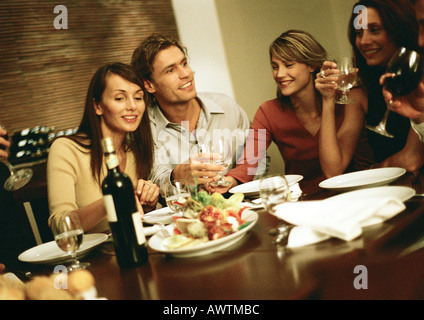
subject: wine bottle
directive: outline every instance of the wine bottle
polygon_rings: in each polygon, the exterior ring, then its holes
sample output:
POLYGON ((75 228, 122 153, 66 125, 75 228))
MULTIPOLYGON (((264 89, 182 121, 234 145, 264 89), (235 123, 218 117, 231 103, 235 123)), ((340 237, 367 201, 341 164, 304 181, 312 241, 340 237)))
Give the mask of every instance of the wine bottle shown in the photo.
POLYGON ((109 223, 112 233, 118 264, 124 268, 140 265, 148 261, 148 255, 145 236, 143 230, 141 215, 137 208, 134 191, 130 178, 124 173, 120 171, 118 158, 111 138, 106 138, 102 140, 102 145, 108 169, 108 174, 102 184, 102 190, 109 223))

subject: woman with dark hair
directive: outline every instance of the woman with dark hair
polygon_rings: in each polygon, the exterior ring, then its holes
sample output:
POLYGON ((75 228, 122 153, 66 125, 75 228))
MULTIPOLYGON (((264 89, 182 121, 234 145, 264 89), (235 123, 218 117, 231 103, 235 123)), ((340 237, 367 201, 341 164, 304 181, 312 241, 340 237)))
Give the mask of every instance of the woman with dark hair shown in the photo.
POLYGON ((105 137, 112 137, 118 157, 120 169, 130 177, 133 183, 139 208, 143 212, 141 205, 145 205, 148 209, 156 207, 159 195, 159 188, 148 180, 153 163, 153 144, 148 115, 146 111, 144 85, 131 66, 120 63, 112 63, 104 66, 97 70, 92 79, 87 93, 85 107, 82 119, 78 129, 74 135, 62 137, 55 140, 50 148, 47 166, 48 194, 50 213, 50 217, 63 214, 70 211, 77 211, 85 231, 94 232, 103 232, 109 229, 106 217, 106 210, 104 206, 101 187, 102 182, 107 174, 107 170, 100 141, 105 137))
MULTIPOLYGON (((234 169, 230 170, 225 178, 232 182, 232 186, 251 181, 261 168, 258 165, 260 159, 264 157, 267 149, 273 141, 276 144, 285 162, 285 174, 298 174, 305 177, 300 184, 303 191, 309 193, 316 190, 319 182, 326 178, 343 173, 349 166, 358 141, 363 124, 364 113, 360 104, 352 104, 348 106, 335 106, 334 101, 336 90, 332 83, 324 83, 332 78, 319 79, 315 82, 323 64, 327 59, 327 54, 324 48, 307 32, 296 30, 290 30, 280 35, 270 46, 269 51, 270 59, 274 81, 277 85, 277 98, 265 102, 260 106, 255 115, 245 149, 243 158, 239 159, 238 164, 234 169)), ((335 68, 335 64, 330 65, 335 68)))
MULTIPOLYGON (((418 50, 418 25, 415 15, 414 9, 409 0, 362 0, 354 5, 354 9, 350 20, 349 29, 349 38, 359 70, 359 77, 363 84, 365 100, 366 121, 368 125, 375 126, 381 121, 387 109, 387 106, 382 93, 382 87, 379 82, 380 77, 384 74, 389 61, 399 47, 404 47, 414 50, 418 50), (368 23, 364 26, 364 21, 368 23)), ((411 172, 420 169, 424 163, 424 146, 410 127, 410 121, 396 113, 391 112, 388 119, 386 128, 395 138, 388 138, 367 129, 367 136, 368 142, 372 150, 375 166, 382 167, 394 166, 402 167, 411 172)))

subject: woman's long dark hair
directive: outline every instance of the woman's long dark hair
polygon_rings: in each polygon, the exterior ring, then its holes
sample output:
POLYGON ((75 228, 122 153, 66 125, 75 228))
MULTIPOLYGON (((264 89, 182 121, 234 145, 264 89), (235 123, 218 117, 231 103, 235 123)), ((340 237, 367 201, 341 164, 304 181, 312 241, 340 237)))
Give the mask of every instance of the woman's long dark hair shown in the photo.
MULTIPOLYGON (((100 117, 95 113, 94 102, 100 103, 102 96, 107 84, 108 77, 112 74, 120 76, 128 81, 137 85, 144 91, 144 97, 147 97, 142 81, 137 75, 132 67, 126 64, 120 62, 107 64, 97 70, 92 78, 88 89, 83 116, 78 129, 74 135, 66 137, 75 142, 84 149, 91 154, 91 169, 93 177, 101 184, 100 177, 103 159, 103 153, 101 145, 102 133, 100 124, 101 122, 100 117)), ((124 147, 126 151, 131 150, 135 157, 137 178, 148 179, 153 165, 153 141, 147 109, 147 99, 145 99, 146 104, 146 108, 139 126, 134 132, 129 132, 124 142, 124 147)))
POLYGON ((349 24, 349 40, 352 46, 357 66, 359 69, 359 76, 367 89, 377 76, 377 80, 386 66, 368 66, 365 59, 361 54, 356 46, 356 35, 355 20, 359 13, 354 13, 354 8, 360 5, 369 8, 373 8, 377 10, 382 20, 383 26, 391 40, 394 42, 396 47, 405 47, 409 49, 419 51, 418 40, 418 24, 413 6, 409 0, 361 0, 354 5, 349 24))

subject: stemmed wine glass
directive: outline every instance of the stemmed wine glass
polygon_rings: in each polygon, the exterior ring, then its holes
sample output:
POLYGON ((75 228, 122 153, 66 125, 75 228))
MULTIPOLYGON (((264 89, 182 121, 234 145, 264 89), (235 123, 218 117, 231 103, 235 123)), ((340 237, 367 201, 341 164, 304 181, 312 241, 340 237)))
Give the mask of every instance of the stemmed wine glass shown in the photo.
POLYGON ((341 72, 333 75, 338 77, 336 82, 338 86, 342 93, 342 96, 338 99, 336 99, 335 103, 340 104, 348 104, 356 101, 348 98, 347 94, 354 85, 355 85, 357 77, 357 69, 355 68, 354 59, 351 57, 342 57, 334 60, 337 64, 337 69, 341 72))
POLYGON ((270 212, 274 212, 275 211, 274 207, 279 204, 290 201, 290 191, 288 183, 284 175, 272 175, 261 178, 259 185, 259 192, 261 200, 266 210, 270 212))
MULTIPOLYGON (((0 160, 7 166, 10 172, 10 177, 5 181, 4 185, 4 189, 8 191, 13 191, 18 189, 22 187, 28 183, 31 179, 33 174, 33 170, 29 168, 25 168, 15 171, 12 165, 7 158, 1 158, 0 160)), ((9 139, 8 134, 2 137, 7 140, 9 139)), ((0 127, 6 130, 4 125, 0 124, 0 127)), ((0 148, 4 150, 6 149, 4 146, 0 145, 0 148)))
MULTIPOLYGON (((220 137, 219 139, 215 139, 210 141, 211 162, 218 165, 222 166, 225 170, 231 164, 232 160, 232 153, 230 140, 225 139, 224 137, 220 137)), ((224 171, 218 171, 219 180, 210 184, 210 185, 215 186, 226 186, 232 183, 223 178, 224 171)))
POLYGON ((52 223, 52 231, 56 242, 59 248, 67 253, 71 254, 72 260, 72 264, 68 268, 69 271, 73 271, 86 268, 91 264, 87 263, 81 263, 77 258, 77 251, 80 247, 83 241, 84 232, 79 220, 77 213, 71 212, 66 214, 57 216, 53 218, 52 223))
POLYGON ((386 126, 388 117, 390 113, 390 111, 391 110, 387 109, 382 119, 379 124, 375 126, 367 125, 366 124, 366 128, 381 135, 391 138, 394 138, 394 135, 393 135, 387 131, 386 126))
POLYGON ((165 199, 168 206, 176 215, 183 216, 183 207, 185 203, 191 196, 190 190, 188 184, 184 183, 184 181, 172 181, 165 185, 164 191, 165 195, 165 199))
MULTIPOLYGON (((271 213, 275 212, 275 206, 285 202, 290 201, 291 196, 291 192, 287 181, 284 175, 273 175, 264 177, 260 180, 259 189, 260 197, 263 204, 266 210, 271 213)), ((270 229, 269 234, 276 237, 274 242, 280 244, 287 244, 289 233, 294 226, 284 221, 280 221, 279 226, 278 224, 277 228, 270 229)))
MULTIPOLYGON (((401 47, 396 52, 390 60, 385 73, 391 73, 393 77, 386 77, 385 82, 386 88, 393 94, 394 98, 406 95, 416 89, 423 75, 424 59, 418 52, 401 47)), ((394 136, 387 131, 386 127, 387 119, 391 109, 387 109, 383 118, 377 126, 365 126, 370 130, 387 137, 394 138, 394 136)))

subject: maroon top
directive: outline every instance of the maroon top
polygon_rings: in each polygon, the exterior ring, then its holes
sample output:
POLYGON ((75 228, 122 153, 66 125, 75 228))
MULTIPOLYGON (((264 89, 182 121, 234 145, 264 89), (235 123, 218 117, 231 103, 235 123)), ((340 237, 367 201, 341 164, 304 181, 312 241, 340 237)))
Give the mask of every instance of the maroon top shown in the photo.
MULTIPOLYGON (((278 99, 273 99, 265 102, 260 106, 255 115, 250 132, 243 155, 239 160, 237 166, 229 171, 227 175, 231 176, 243 183, 253 180, 257 169, 259 159, 264 156, 272 141, 276 144, 284 160, 286 166, 285 171, 286 174, 298 174, 304 177, 301 183, 302 190, 307 193, 317 189, 317 184, 324 179, 319 160, 319 132, 314 136, 305 128, 296 115, 293 109, 282 104, 278 99)), ((336 126, 338 131, 343 121, 344 115, 344 107, 336 108, 336 126)))

